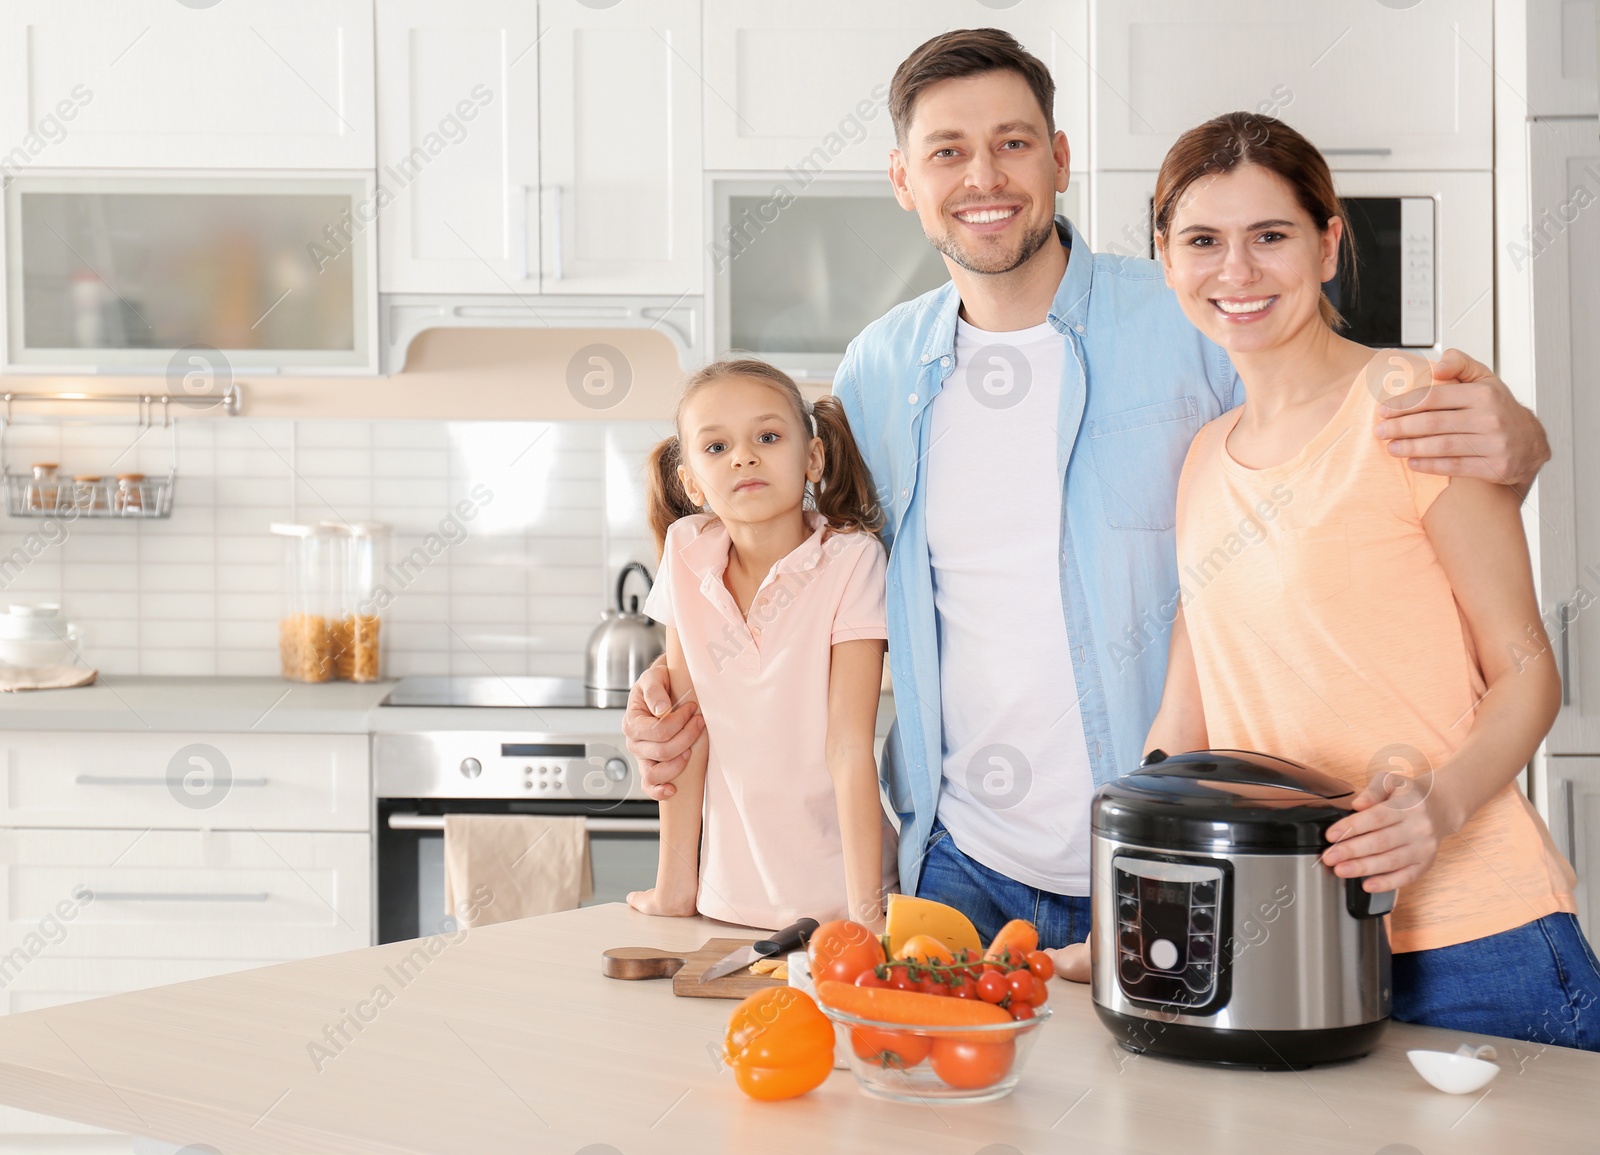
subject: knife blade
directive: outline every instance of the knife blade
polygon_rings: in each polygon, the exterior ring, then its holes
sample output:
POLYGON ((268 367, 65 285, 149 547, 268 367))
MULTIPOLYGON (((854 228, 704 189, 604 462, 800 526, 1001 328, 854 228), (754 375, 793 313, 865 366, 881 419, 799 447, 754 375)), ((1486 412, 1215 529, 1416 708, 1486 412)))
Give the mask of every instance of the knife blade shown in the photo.
POLYGON ((708 968, 701 976, 700 981, 704 983, 724 977, 750 965, 760 959, 788 952, 804 946, 819 924, 815 919, 803 918, 782 929, 769 938, 738 948, 708 968))

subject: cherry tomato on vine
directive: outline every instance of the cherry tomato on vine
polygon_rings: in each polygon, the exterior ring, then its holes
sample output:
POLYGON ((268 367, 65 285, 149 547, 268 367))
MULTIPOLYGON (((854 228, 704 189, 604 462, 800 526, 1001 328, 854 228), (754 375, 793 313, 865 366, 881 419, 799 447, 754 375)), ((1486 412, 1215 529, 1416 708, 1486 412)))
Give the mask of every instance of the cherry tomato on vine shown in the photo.
POLYGON ((1050 957, 1043 951, 1032 951, 1027 957, 1027 964, 1030 971, 1036 978, 1046 981, 1054 977, 1054 964, 1050 957))
POLYGON ((986 971, 976 984, 976 990, 979 998, 986 1002, 998 1004, 1011 990, 1004 976, 997 971, 986 971))
POLYGON ((889 984, 888 980, 877 976, 874 970, 869 969, 860 973, 854 981, 854 985, 861 987, 887 988, 889 984))
POLYGON ((1005 979, 1013 997, 1014 1002, 1030 1002, 1035 988, 1035 981, 1030 971, 1023 969, 1011 972, 1005 979))
POLYGON ((1018 1021, 1036 1018, 1036 1012, 1034 1006, 1027 1002, 1013 1002, 1008 1008, 1014 1020, 1018 1021))

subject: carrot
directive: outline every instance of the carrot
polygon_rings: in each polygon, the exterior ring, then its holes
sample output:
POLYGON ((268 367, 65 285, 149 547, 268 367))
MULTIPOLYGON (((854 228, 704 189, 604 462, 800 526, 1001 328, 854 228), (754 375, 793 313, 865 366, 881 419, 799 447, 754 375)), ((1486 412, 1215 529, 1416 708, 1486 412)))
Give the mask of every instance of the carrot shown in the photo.
POLYGON ((1000 1007, 977 1000, 954 998, 888 988, 859 987, 834 980, 825 980, 817 984, 818 999, 829 1007, 863 1019, 911 1026, 956 1027, 1011 1022, 1011 1015, 1000 1007))
POLYGON ((1039 937, 1036 927, 1026 920, 1014 919, 1005 924, 996 935, 984 955, 985 961, 1004 962, 1008 950, 1012 965, 1022 965, 1027 955, 1038 948, 1039 937))

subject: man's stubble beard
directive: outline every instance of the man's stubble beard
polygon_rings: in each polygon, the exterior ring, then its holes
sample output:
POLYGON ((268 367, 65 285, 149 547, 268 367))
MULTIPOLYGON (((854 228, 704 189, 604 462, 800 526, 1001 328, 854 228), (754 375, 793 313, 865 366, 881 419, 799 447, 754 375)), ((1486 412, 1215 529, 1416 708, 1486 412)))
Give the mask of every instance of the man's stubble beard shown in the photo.
POLYGON ((1035 255, 1051 240, 1055 238, 1055 224, 1053 218, 1046 221, 1038 230, 1024 237, 1015 257, 1008 260, 1001 254, 998 259, 987 264, 976 262, 964 252, 950 230, 937 237, 929 236, 929 241, 940 253, 968 271, 986 275, 999 275, 1008 273, 1021 266, 1035 255))

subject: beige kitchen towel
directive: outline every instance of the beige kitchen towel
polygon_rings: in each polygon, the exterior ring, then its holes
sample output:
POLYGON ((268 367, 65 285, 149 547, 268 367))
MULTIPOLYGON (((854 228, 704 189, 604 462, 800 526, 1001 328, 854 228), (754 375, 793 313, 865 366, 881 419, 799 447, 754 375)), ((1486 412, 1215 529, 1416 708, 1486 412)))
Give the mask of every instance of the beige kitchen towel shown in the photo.
POLYGON ((13 692, 71 688, 93 684, 97 676, 96 669, 75 665, 62 664, 42 667, 17 667, 0 665, 0 692, 13 692))
POLYGON ((445 815, 445 912, 466 928, 576 908, 594 892, 587 830, 582 816, 475 814, 445 815))

